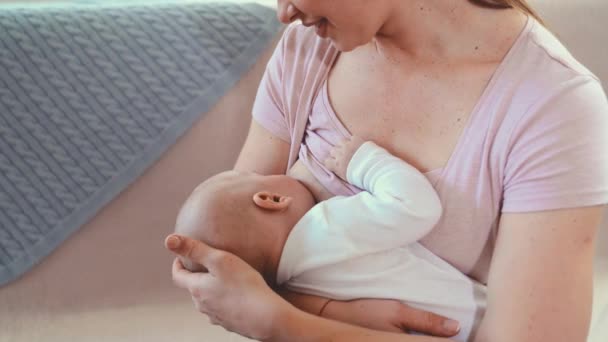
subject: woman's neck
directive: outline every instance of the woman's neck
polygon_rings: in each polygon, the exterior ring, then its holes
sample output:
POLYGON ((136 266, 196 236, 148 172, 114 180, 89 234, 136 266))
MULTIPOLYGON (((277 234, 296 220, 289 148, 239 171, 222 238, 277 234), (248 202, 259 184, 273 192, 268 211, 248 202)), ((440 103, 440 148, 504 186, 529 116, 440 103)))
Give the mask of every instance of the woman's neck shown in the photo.
POLYGON ((399 60, 403 58, 418 60, 422 62, 439 62, 448 60, 452 62, 480 61, 495 62, 500 61, 515 39, 526 21, 526 16, 514 9, 501 10, 481 8, 465 0, 415 0, 411 1, 395 1, 395 7, 371 44, 375 47, 379 54, 390 60, 399 60))

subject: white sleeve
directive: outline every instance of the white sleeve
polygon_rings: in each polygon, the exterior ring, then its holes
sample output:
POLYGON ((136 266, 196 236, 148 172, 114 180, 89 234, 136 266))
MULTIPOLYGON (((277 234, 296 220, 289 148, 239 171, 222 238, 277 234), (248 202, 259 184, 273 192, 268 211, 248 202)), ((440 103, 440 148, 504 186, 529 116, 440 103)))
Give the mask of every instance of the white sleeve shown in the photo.
POLYGON ((438 196, 425 176, 412 166, 371 142, 366 142, 357 151, 348 166, 347 175, 348 181, 365 190, 356 195, 348 197, 335 197, 318 204, 305 215, 293 229, 285 245, 279 267, 277 280, 281 283, 307 270, 406 245, 417 241, 431 231, 441 216, 442 209, 438 196))

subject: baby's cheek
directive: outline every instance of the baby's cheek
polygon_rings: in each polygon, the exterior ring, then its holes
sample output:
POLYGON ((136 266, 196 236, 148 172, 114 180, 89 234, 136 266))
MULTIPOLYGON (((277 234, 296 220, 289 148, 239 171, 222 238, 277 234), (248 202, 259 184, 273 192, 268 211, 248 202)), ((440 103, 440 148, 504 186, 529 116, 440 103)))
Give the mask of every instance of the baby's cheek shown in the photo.
POLYGON ((195 263, 188 259, 184 258, 180 256, 180 260, 185 268, 192 272, 207 272, 207 269, 203 266, 199 264, 195 263))

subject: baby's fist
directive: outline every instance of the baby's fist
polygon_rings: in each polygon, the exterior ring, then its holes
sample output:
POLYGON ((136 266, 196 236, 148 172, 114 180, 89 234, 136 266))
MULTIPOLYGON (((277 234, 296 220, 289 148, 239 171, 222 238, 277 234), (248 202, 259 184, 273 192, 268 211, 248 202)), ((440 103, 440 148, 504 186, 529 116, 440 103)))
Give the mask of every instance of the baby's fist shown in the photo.
POLYGON ((347 181, 346 173, 349 164, 354 154, 365 141, 361 138, 356 136, 351 136, 351 137, 343 140, 331 149, 329 157, 325 160, 324 164, 330 171, 334 172, 337 176, 346 181, 347 181))

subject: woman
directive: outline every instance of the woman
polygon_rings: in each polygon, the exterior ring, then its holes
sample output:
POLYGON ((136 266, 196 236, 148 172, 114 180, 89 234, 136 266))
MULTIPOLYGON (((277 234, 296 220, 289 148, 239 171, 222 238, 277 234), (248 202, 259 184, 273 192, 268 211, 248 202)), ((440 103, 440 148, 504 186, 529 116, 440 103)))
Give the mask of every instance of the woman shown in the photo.
MULTIPOLYGON (((320 166, 328 150, 339 138, 353 134, 376 142, 424 172, 436 188, 444 207, 444 216, 433 232, 422 240, 423 245, 468 275, 488 285, 487 308, 474 340, 479 341, 585 341, 590 320, 592 287, 592 261, 596 233, 608 195, 608 142, 604 136, 608 125, 608 103, 598 80, 562 47, 523 0, 375 0, 371 6, 369 0, 278 0, 278 16, 284 24, 299 20, 315 29, 290 25, 270 62, 254 106, 254 122, 235 168, 269 175, 287 172, 317 189, 317 199, 354 193, 358 190, 340 182, 320 166)), ((209 274, 187 272, 177 260, 173 266, 174 283, 189 290, 198 309, 226 329, 264 341, 429 341, 445 339, 396 332, 411 329, 442 337, 455 335, 458 323, 387 300, 332 301, 323 309, 324 298, 284 293, 294 307, 273 292, 253 270, 236 256, 184 238, 169 238, 166 245, 175 252, 207 267, 209 274)))

